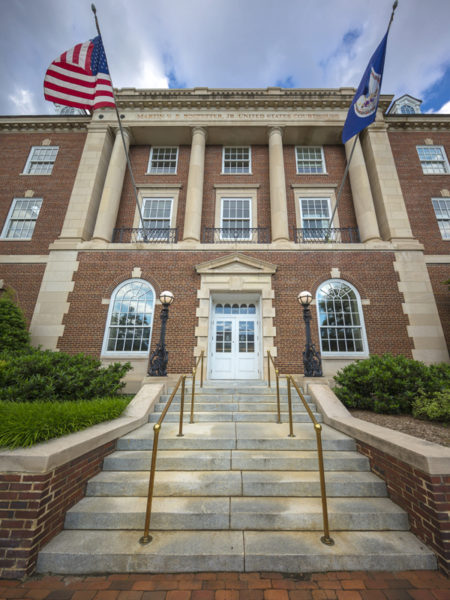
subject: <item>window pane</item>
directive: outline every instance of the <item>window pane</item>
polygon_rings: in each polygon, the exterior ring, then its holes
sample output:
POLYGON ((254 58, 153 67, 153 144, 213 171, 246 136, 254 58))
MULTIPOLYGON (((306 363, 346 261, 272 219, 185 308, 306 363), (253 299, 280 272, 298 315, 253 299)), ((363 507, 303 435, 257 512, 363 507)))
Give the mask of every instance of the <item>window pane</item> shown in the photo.
POLYGON ((2 237, 10 239, 31 239, 42 204, 42 199, 15 199, 13 202, 12 209, 9 217, 6 223, 2 237))
POLYGON ((31 149, 24 171, 24 173, 37 175, 46 174, 51 174, 52 170, 59 148, 54 146, 38 146, 31 149))
POLYGON ((450 169, 448 163, 444 148, 441 146, 418 146, 417 149, 422 168, 424 174, 436 174, 449 173, 450 169))
POLYGON ((350 286, 341 280, 323 283, 318 294, 319 327, 322 352, 350 353, 363 352, 364 348, 361 317, 356 294, 350 286))
POLYGON ((442 239, 450 239, 450 198, 438 198, 436 199, 432 199, 432 202, 438 224, 441 233, 442 239))
POLYGON ((250 207, 251 199, 247 198, 244 199, 240 198, 232 199, 222 198, 222 208, 221 235, 222 239, 250 239, 251 235, 251 228, 250 207))
POLYGON ((124 285, 118 290, 113 301, 113 306, 111 311, 107 347, 107 352, 145 352, 149 350, 150 343, 154 301, 154 295, 149 285, 145 281, 135 280, 124 285))
POLYGON ((316 174, 325 173, 325 167, 322 147, 296 147, 297 174, 306 174, 304 173, 316 174))
POLYGON ((175 174, 177 169, 178 147, 152 147, 150 161, 148 172, 152 174, 175 174))
POLYGON ((250 162, 250 147, 223 147, 223 172, 230 174, 241 174, 250 173, 251 169, 250 162))

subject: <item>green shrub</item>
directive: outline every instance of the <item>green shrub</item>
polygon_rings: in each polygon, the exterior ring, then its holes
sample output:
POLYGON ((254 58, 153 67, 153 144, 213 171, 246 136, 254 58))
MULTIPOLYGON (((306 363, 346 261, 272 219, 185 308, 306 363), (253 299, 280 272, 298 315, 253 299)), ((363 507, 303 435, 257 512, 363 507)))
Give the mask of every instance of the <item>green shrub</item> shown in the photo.
POLYGON ((2 355, 0 362, 0 400, 19 402, 48 401, 52 402, 84 400, 104 396, 110 396, 116 394, 123 386, 121 379, 132 366, 128 363, 124 364, 116 363, 103 369, 99 360, 82 354, 71 355, 61 352, 44 351, 32 349, 27 353, 12 355, 2 355))
POLYGON ((130 397, 117 396, 113 397, 96 399, 86 401, 53 403, 55 402, 34 402, 30 403, 0 402, 0 446, 9 448, 26 447, 57 437, 78 431, 104 421, 116 418, 123 412, 130 400, 130 397))
POLYGON ((0 348, 2 352, 16 352, 26 350, 30 347, 29 335, 25 318, 22 311, 13 301, 10 294, 7 292, 0 295, 0 348))
POLYGON ((415 418, 424 419, 435 421, 440 421, 444 423, 450 423, 450 389, 439 392, 435 392, 432 396, 428 396, 422 391, 414 402, 412 411, 415 418))
POLYGON ((348 407, 369 410, 381 413, 411 413, 412 405, 420 390, 429 395, 450 388, 450 365, 445 364, 433 365, 429 367, 422 363, 402 356, 393 356, 389 353, 381 356, 373 356, 368 359, 355 362, 347 366, 334 377, 337 384, 334 391, 341 401, 348 407))

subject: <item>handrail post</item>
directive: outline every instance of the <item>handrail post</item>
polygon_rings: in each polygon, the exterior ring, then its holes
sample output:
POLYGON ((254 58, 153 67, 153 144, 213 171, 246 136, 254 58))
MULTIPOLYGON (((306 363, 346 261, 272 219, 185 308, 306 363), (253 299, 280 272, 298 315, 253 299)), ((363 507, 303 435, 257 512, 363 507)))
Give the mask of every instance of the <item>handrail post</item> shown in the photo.
POLYGON ((321 434, 322 428, 320 424, 316 423, 314 426, 316 434, 318 452, 318 456, 320 480, 322 504, 324 534, 321 538, 321 542, 328 546, 334 545, 334 540, 330 536, 329 528, 327 504, 325 480, 323 454, 322 447, 321 434))
POLYGON ((275 369, 276 382, 277 396, 277 404, 278 420, 278 424, 282 424, 281 417, 280 394, 279 387, 279 370, 275 369))
POLYGON ((194 404, 195 388, 196 372, 196 368, 193 368, 192 375, 192 384, 191 401, 190 422, 191 424, 194 423, 194 404))
POLYGON ((291 388, 291 376, 289 375, 285 377, 287 378, 288 403, 289 415, 289 420, 290 432, 288 436, 289 437, 295 437, 294 433, 293 432, 293 424, 292 409, 291 388))
POLYGON ((148 492, 146 513, 144 529, 144 534, 139 541, 142 545, 150 543, 153 538, 149 533, 151 514, 154 484, 157 452, 159 435, 161 426, 158 422, 153 426, 154 432, 154 436, 152 454, 150 475, 148 492))
POLYGON ((203 374, 204 356, 204 352, 202 349, 201 356, 201 377, 200 386, 202 389, 203 385, 203 374))
POLYGON ((185 381, 186 377, 184 374, 182 378, 181 396, 180 407, 180 409, 179 432, 176 437, 183 437, 183 427, 184 405, 185 385, 185 381))
POLYGON ((270 366, 270 351, 267 352, 268 371, 268 386, 270 389, 271 385, 270 366))

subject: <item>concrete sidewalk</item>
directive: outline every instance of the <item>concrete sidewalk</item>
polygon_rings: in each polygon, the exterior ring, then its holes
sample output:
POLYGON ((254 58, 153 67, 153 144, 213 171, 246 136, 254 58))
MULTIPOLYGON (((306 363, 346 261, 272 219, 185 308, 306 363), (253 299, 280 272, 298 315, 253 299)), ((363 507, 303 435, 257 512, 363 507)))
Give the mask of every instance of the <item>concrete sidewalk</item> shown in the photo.
POLYGON ((334 572, 310 574, 286 574, 271 572, 240 573, 232 572, 169 574, 118 574, 102 576, 54 576, 32 577, 24 581, 10 580, 0 580, 0 600, 16 598, 38 600, 320 600, 324 599, 353 600, 450 600, 450 579, 435 571, 375 572, 334 572))

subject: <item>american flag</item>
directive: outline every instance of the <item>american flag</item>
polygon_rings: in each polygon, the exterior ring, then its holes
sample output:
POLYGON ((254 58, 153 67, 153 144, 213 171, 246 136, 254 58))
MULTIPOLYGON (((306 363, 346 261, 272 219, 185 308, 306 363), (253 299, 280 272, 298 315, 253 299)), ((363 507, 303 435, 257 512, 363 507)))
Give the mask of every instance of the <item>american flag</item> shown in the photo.
POLYGON ((44 95, 45 99, 62 105, 87 109, 95 109, 103 107, 115 107, 112 84, 101 37, 97 36, 90 41, 80 44, 65 52, 52 63, 46 73, 44 81, 44 95))

